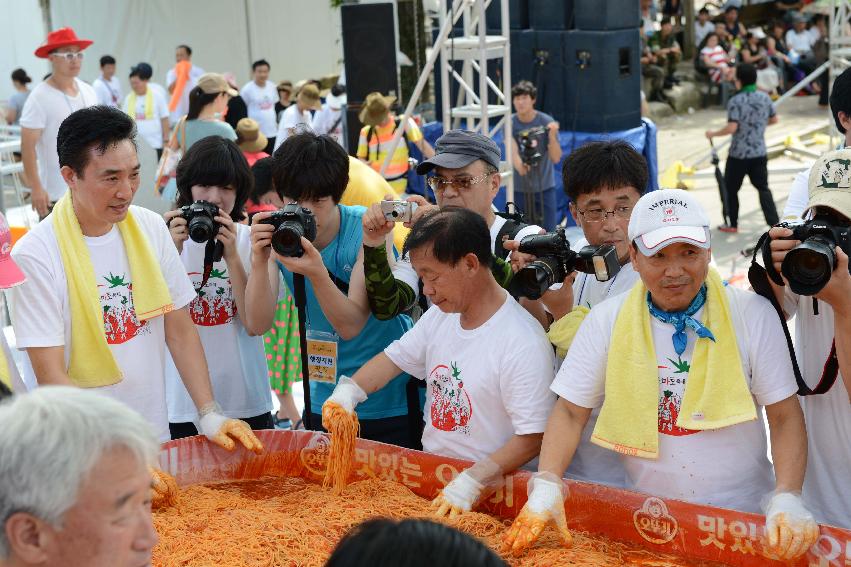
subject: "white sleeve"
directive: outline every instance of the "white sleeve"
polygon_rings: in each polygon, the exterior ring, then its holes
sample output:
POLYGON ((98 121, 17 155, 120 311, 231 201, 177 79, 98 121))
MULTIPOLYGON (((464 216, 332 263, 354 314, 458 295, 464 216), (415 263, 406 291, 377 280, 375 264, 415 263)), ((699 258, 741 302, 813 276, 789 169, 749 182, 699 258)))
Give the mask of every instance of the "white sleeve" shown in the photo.
POLYGON ((155 103, 155 114, 158 119, 169 118, 170 114, 169 113, 168 104, 162 94, 158 91, 154 90, 153 95, 155 103))
POLYGON ((502 366, 499 375, 501 396, 505 408, 511 419, 515 434, 520 435, 539 433, 544 432, 550 412, 555 402, 555 397, 549 389, 554 373, 554 354, 549 341, 542 335, 529 337, 527 346, 504 353, 502 366))
POLYGON ((152 245, 158 254, 160 266, 171 296, 174 308, 179 309, 189 304, 196 296, 196 292, 171 238, 169 231, 164 221, 153 212, 148 218, 141 221, 148 225, 146 233, 150 236, 152 245))
POLYGON ((19 122, 22 127, 33 129, 44 129, 46 125, 46 116, 43 108, 38 99, 38 93, 33 92, 27 98, 23 108, 19 122))
POLYGON ((411 287, 417 297, 419 294, 419 278, 411 263, 408 255, 405 255, 398 258, 391 269, 393 277, 411 287))
POLYGON ((801 218, 808 203, 808 196, 809 190, 808 185, 809 177, 812 167, 798 173, 794 178, 783 213, 783 218, 792 217, 801 218))
POLYGON ((275 143, 273 153, 280 147, 285 140, 286 136, 286 118, 288 112, 284 111, 281 118, 276 135, 275 143))
POLYGON ((66 285, 64 281, 58 281, 50 265, 52 256, 42 243, 27 241, 28 246, 22 251, 19 245, 12 254, 15 261, 26 276, 26 282, 11 289, 12 305, 12 322, 18 350, 33 347, 52 347, 65 345, 64 297, 60 286, 66 285))
POLYGON ((560 397, 581 407, 594 408, 602 406, 605 390, 605 378, 609 345, 613 328, 613 317, 616 317, 617 309, 612 316, 601 303, 588 314, 579 329, 563 363, 550 388, 560 397))
POLYGON ((326 119, 328 115, 327 106, 326 106, 314 114, 311 125, 311 128, 316 135, 328 134, 328 120, 326 119))
POLYGON ((791 357, 779 319, 769 301, 755 294, 748 294, 748 298, 741 302, 744 306, 743 321, 761 323, 748 325, 749 343, 749 357, 751 369, 751 392, 759 405, 767 406, 784 400, 797 392, 797 386, 791 361, 791 357))
POLYGON ((434 334, 430 332, 434 325, 435 318, 440 316, 439 310, 432 308, 427 311, 416 324, 399 339, 394 341, 384 350, 384 354, 398 367, 403 371, 419 379, 425 379, 428 373, 426 356, 427 352, 427 347, 434 334))

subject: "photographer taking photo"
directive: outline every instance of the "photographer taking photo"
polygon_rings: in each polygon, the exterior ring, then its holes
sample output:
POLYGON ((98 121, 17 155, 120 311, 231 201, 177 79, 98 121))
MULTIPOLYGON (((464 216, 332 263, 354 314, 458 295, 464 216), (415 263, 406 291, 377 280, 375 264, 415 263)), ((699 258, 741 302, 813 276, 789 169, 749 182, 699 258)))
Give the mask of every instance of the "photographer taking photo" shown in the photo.
MULTIPOLYGON (((499 174, 500 150, 494 141, 481 134, 458 129, 447 132, 435 142, 435 155, 417 166, 417 173, 422 176, 434 171, 428 181, 436 196, 437 206, 432 205, 420 196, 409 197, 407 202, 416 206, 416 210, 411 209, 411 218, 404 226, 410 226, 427 212, 448 206, 458 206, 479 214, 488 226, 494 258, 491 268, 495 278, 502 287, 507 287, 513 274, 511 266, 506 262, 509 252, 503 246, 503 238, 519 238, 541 232, 541 227, 506 218, 494 212, 493 201, 499 191, 501 178, 499 174)), ((396 223, 386 217, 381 203, 371 206, 363 218, 363 238, 367 293, 371 311, 379 319, 393 318, 415 305, 420 293, 420 279, 406 256, 394 262, 388 258, 389 235, 394 229, 396 223)))
MULTIPOLYGON (((172 239, 198 295, 189 303, 189 312, 201 339, 215 397, 221 402, 223 415, 244 420, 253 429, 272 429, 272 403, 261 336, 250 336, 241 320, 246 312, 245 294, 251 254, 250 228, 240 222, 244 204, 253 187, 253 176, 239 147, 234 142, 212 135, 195 143, 177 165, 177 209, 164 214, 172 239)), ((166 389, 171 437, 175 439, 198 434, 195 425, 196 412, 173 361, 169 358, 166 370, 166 389)))
MULTIPOLYGON (((585 238, 573 247, 580 247, 586 244, 595 246, 614 245, 621 268, 614 278, 601 282, 592 274, 576 272, 570 273, 563 283, 554 285, 534 304, 525 303, 527 309, 538 311, 535 316, 542 322, 548 321, 548 336, 561 358, 565 355, 586 313, 602 301, 628 291, 640 278, 630 262, 630 245, 628 237, 629 218, 635 205, 641 197, 648 182, 648 171, 645 159, 628 143, 618 140, 586 143, 565 158, 562 174, 565 190, 570 200, 570 211, 578 226, 582 228, 585 238)), ((617 486, 625 486, 623 466, 617 454, 589 442, 600 408, 595 408, 583 433, 581 442, 566 474, 568 478, 617 486)), ((506 249, 517 250, 520 245, 519 240, 505 242, 506 249)))
MULTIPOLYGON (((251 222, 252 266, 246 290, 246 329, 259 335, 272 327, 278 294, 279 270, 289 289, 294 291, 294 274, 304 275, 307 299, 306 310, 308 352, 322 352, 329 364, 324 371, 309 371, 311 404, 304 412, 311 412, 310 422, 313 429, 320 429, 322 405, 331 393, 339 377, 353 374, 367 361, 412 327, 410 318, 402 314, 382 322, 370 315, 364 280, 363 255, 361 248, 363 207, 339 205, 349 179, 349 157, 343 148, 327 135, 319 136, 308 132, 291 136, 274 152, 273 185, 288 204, 282 211, 257 213, 251 222)), ((400 372, 387 388, 360 407, 358 413, 363 438, 409 447, 416 440, 409 427, 406 391, 407 376, 400 372)))
POLYGON ((559 220, 555 187, 554 165, 561 160, 562 152, 558 137, 559 124, 549 115, 534 109, 537 93, 536 87, 530 81, 520 81, 511 89, 512 101, 515 111, 512 117, 513 140, 512 138, 513 163, 515 178, 515 201, 522 205, 523 212, 531 223, 542 225, 548 232, 554 230, 559 220))
POLYGON ((771 282, 774 293, 787 318, 795 317, 796 356, 806 387, 800 398, 806 421, 809 446, 808 465, 802 493, 819 521, 847 528, 851 527, 851 504, 846 491, 851 472, 851 395, 851 278, 848 259, 849 246, 848 231, 851 227, 851 150, 844 149, 827 153, 814 163, 809 179, 809 201, 802 215, 810 221, 792 228, 774 227, 769 231, 771 260, 775 273, 783 275, 784 287, 771 282), (795 232, 808 235, 804 243, 794 237, 795 232), (795 294, 791 287, 805 292, 812 297, 795 294), (827 228, 820 234, 814 234, 816 225, 827 228), (794 249, 796 256, 789 256, 794 249))

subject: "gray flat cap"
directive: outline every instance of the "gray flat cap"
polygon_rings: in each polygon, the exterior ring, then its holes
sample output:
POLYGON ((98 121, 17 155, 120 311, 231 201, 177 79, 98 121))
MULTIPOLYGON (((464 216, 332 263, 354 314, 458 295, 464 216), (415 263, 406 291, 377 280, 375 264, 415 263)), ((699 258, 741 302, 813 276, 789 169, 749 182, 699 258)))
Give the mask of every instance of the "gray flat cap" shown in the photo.
POLYGON ((435 154, 432 158, 422 161, 416 168, 417 174, 424 175, 436 167, 441 167, 449 169, 456 169, 464 167, 476 160, 480 159, 498 169, 500 160, 500 149, 493 140, 481 134, 463 130, 458 129, 448 131, 437 140, 435 146, 435 154))

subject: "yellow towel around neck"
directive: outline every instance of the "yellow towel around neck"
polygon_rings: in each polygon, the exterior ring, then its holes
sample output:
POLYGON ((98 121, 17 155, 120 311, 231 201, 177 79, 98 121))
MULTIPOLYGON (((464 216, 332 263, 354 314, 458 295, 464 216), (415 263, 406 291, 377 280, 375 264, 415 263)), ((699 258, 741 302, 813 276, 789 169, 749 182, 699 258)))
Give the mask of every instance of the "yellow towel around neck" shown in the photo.
POLYGON ((580 326, 586 316, 591 310, 585 306, 576 306, 570 312, 551 324, 547 336, 550 341, 556 348, 556 353, 558 357, 563 358, 565 357, 580 326))
MULTIPOLYGON (((647 289, 640 280, 628 293, 614 326, 608 355, 605 384, 605 399, 591 439, 593 443, 624 454, 647 458, 659 458, 658 414, 659 378, 649 311, 646 302, 647 289)), ((728 298, 722 282, 716 271, 710 268, 707 280, 707 297, 704 309, 703 324, 713 332, 716 341, 697 339, 676 426, 694 430, 717 429, 757 419, 756 408, 743 370, 728 298)))
MULTIPOLYGON (((92 261, 73 207, 71 195, 69 190, 56 204, 52 213, 52 220, 66 277, 71 315, 71 337, 65 348, 70 348, 69 378, 79 387, 101 387, 121 382, 122 374, 106 341, 104 316, 92 261)), ((147 239, 132 214, 128 212, 126 218, 118 224, 128 260, 133 287, 132 298, 134 309, 139 320, 151 319, 173 310, 173 303, 159 264, 147 239)))

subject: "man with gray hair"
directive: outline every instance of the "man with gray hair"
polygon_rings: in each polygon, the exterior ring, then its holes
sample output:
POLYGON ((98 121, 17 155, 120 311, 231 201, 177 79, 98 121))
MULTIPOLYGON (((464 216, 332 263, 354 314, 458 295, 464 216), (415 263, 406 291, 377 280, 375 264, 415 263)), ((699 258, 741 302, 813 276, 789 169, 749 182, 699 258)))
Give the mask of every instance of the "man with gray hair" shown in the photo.
POLYGON ((150 564, 157 536, 153 526, 150 506, 152 481, 150 467, 154 464, 158 448, 154 434, 144 418, 120 402, 89 390, 62 386, 46 386, 0 404, 0 525, 0 564, 7 567, 38 566, 91 567, 136 567, 150 564))

